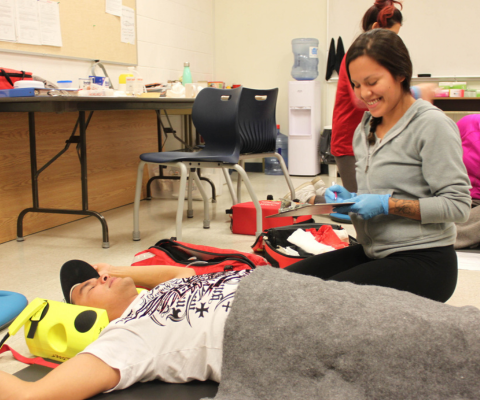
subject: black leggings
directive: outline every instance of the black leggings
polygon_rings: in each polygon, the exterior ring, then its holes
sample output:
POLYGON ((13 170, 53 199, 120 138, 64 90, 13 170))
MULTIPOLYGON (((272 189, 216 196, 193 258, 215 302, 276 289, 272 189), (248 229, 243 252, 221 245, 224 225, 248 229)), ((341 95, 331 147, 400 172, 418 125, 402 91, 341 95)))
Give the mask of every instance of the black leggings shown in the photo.
POLYGON ((360 284, 382 286, 410 292, 436 301, 445 302, 450 298, 456 287, 458 271, 457 257, 453 245, 444 247, 398 252, 381 259, 372 259, 367 257, 361 245, 354 245, 343 249, 329 252, 310 257, 291 265, 284 269, 297 273, 318 277, 325 280, 344 281, 360 284))

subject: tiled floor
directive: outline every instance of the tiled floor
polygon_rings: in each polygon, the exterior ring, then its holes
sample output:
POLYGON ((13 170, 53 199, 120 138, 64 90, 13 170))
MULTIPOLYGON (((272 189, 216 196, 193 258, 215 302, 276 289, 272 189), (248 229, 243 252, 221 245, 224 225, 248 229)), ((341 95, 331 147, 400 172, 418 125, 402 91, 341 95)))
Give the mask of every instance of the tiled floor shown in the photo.
MULTIPOLYGON (((129 265, 135 253, 145 249, 154 244, 160 239, 169 238, 175 235, 175 222, 176 200, 155 199, 151 201, 142 201, 140 209, 140 228, 143 240, 137 242, 131 241, 133 226, 132 218, 133 205, 129 205, 103 213, 108 223, 110 236, 110 249, 102 249, 101 227, 97 219, 88 218, 29 236, 21 243, 13 241, 0 245, 0 290, 14 291, 24 294, 30 301, 37 297, 61 301, 62 297, 59 282, 59 270, 63 263, 72 259, 81 259, 91 263, 100 262, 107 262, 114 265, 129 265)), ((217 203, 210 204, 211 218, 211 227, 207 230, 203 230, 203 202, 194 200, 194 218, 190 219, 185 218, 183 225, 183 241, 245 251, 250 251, 254 240, 253 236, 234 235, 230 231, 230 220, 224 211, 231 207, 231 201, 225 185, 217 203)), ((448 303, 455 306, 472 305, 480 308, 480 271, 468 270, 460 270, 457 290, 448 303)), ((250 173, 252 182, 260 199, 265 199, 268 194, 273 194, 275 199, 282 197, 288 190, 283 176, 268 176, 258 173, 250 173)), ((1 354, 0 359, 0 370, 13 373, 25 367, 14 359, 9 354, 1 354)), ((23 330, 6 342, 24 355, 29 355, 23 336, 23 330)), ((306 178, 293 177, 295 187, 306 180, 306 178)), ((331 222, 329 217, 314 217, 319 222, 331 222)), ((343 225, 351 235, 355 234, 352 225, 343 225)), ((245 189, 242 201, 249 201, 249 197, 245 189)), ((0 333, 0 339, 6 334, 5 330, 0 333)), ((326 175, 324 182, 329 182, 326 175)))

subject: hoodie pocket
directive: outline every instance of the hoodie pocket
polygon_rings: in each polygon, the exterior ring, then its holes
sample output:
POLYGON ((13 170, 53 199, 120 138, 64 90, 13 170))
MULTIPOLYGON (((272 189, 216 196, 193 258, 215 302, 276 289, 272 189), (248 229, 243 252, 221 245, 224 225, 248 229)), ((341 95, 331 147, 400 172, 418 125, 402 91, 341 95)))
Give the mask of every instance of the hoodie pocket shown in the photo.
MULTIPOLYGON (((423 237, 423 232, 420 221, 417 221, 403 217, 390 214, 386 215, 379 215, 369 220, 364 221, 365 227, 364 231, 369 238, 377 245, 385 245, 397 243, 408 243, 423 237)), ((388 194, 393 198, 396 190, 384 188, 382 189, 373 189, 368 193, 382 195, 388 194)))
POLYGON ((380 215, 368 221, 368 233, 370 237, 375 243, 377 245, 384 246, 409 243, 417 241, 423 237, 423 233, 420 221, 416 221, 411 219, 394 215, 380 215))

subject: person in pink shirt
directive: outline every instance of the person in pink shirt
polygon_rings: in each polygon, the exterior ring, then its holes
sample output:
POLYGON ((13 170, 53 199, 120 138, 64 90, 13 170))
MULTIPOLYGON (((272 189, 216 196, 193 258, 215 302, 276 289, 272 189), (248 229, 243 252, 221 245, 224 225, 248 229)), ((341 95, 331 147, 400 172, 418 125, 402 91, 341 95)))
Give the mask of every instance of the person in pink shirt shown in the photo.
POLYGON ((457 123, 461 136, 463 152, 463 161, 466 167, 471 184, 470 192, 472 199, 472 207, 469 218, 465 223, 456 224, 457 234, 455 245, 455 249, 480 248, 480 167, 480 114, 471 114, 460 119, 457 123))
POLYGON ((471 183, 472 187, 470 191, 472 199, 472 205, 476 206, 480 205, 480 114, 472 114, 464 117, 457 122, 462 141, 463 152, 463 161, 466 167, 471 183))

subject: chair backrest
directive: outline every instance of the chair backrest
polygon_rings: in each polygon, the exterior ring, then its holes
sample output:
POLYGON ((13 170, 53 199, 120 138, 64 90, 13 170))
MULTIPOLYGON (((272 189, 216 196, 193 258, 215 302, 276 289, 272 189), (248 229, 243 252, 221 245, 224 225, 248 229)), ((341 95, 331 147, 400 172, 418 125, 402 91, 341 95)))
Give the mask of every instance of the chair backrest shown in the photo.
POLYGON ((241 140, 240 154, 271 152, 275 152, 276 132, 277 134, 275 116, 278 93, 278 88, 272 89, 262 90, 243 88, 241 95, 238 111, 238 128, 241 140))
POLYGON ((226 157, 225 162, 237 163, 240 151, 240 138, 238 134, 238 125, 237 121, 238 113, 238 108, 243 88, 241 87, 234 89, 227 89, 205 88, 200 91, 195 100, 192 111, 192 119, 197 132, 202 136, 205 141, 205 148, 201 153, 206 155, 210 154, 222 154, 226 157))

